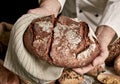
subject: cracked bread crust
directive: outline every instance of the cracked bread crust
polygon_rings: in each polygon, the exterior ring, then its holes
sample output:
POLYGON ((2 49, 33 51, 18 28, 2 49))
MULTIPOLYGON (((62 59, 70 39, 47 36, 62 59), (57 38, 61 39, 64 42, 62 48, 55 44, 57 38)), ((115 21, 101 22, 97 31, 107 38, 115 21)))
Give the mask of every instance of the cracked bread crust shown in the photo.
POLYGON ((70 69, 64 69, 62 74, 58 80, 59 84, 82 84, 84 81, 84 77, 81 75, 75 72, 70 69))
POLYGON ((56 66, 63 67, 72 68, 85 66, 92 62, 95 58, 100 52, 99 44, 98 43, 96 38, 90 32, 88 25, 84 22, 77 22, 73 20, 68 17, 64 16, 60 16, 57 20, 52 16, 48 16, 46 17, 34 19, 27 29, 24 34, 24 36, 23 38, 26 49, 32 54, 36 56, 40 59, 47 61, 47 62, 56 66))
POLYGON ((40 59, 49 61, 50 63, 51 61, 51 60, 49 56, 50 48, 52 40, 53 30, 53 26, 54 26, 53 24, 54 20, 54 16, 47 16, 49 17, 38 18, 33 20, 24 33, 23 38, 24 45, 28 51, 30 53, 40 59))

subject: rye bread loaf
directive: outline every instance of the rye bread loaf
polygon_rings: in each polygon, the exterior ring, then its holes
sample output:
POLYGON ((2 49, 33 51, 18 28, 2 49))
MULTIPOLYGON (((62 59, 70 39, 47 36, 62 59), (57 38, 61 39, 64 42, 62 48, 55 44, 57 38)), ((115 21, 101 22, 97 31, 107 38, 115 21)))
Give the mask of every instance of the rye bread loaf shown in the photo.
POLYGON ((115 66, 113 66, 116 73, 116 74, 120 76, 120 54, 115 58, 114 65, 115 66))
POLYGON ((24 33, 23 37, 23 41, 26 48, 31 54, 40 59, 47 61, 47 62, 56 66, 63 67, 71 68, 80 67, 87 65, 92 62, 95 58, 100 52, 100 47, 98 42, 95 36, 92 32, 87 23, 85 22, 79 21, 81 22, 77 22, 73 20, 68 17, 64 16, 59 16, 61 17, 56 18, 52 15, 50 16, 43 17, 41 18, 37 18, 33 20, 24 33))
POLYGON ((106 73, 102 73, 97 76, 98 81, 99 81, 103 84, 120 84, 120 76, 114 74, 106 73))
POLYGON ((83 84, 84 78, 83 76, 77 73, 70 69, 64 69, 62 74, 58 80, 57 80, 59 84, 83 84))
POLYGON ((120 52, 120 38, 117 39, 112 43, 108 46, 109 54, 106 60, 105 59, 105 64, 108 66, 113 66, 114 64, 114 62, 117 56, 119 56, 120 52))
POLYGON ((3 62, 0 58, 0 84, 34 84, 32 82, 26 79, 19 76, 15 73, 11 71, 5 67, 3 66, 3 62))

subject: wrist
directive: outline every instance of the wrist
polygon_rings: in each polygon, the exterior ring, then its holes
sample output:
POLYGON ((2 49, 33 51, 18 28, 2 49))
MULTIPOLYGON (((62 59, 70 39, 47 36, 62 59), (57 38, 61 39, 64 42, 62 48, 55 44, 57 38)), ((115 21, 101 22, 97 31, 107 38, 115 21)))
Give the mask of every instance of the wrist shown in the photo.
POLYGON ((99 26, 96 32, 96 35, 100 44, 101 45, 108 46, 109 44, 112 40, 115 35, 115 31, 110 27, 103 25, 101 26, 99 26))

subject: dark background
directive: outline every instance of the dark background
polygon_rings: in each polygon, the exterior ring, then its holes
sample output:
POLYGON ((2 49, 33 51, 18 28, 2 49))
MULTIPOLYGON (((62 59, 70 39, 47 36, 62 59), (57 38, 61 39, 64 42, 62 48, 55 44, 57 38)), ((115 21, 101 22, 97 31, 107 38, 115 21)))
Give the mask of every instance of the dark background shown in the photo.
MULTIPOLYGON (((17 20, 17 19, 23 15, 24 14, 26 14, 29 9, 35 8, 39 6, 38 0, 1 0, 0 5, 0 19, 1 25, 3 21, 4 22, 11 24, 14 24, 17 20)), ((9 35, 8 37, 7 34, 10 33, 10 29, 6 26, 3 27, 5 28, 1 27, 0 26, 1 30, 0 28, 0 33, 5 34, 3 35, 2 35, 0 34, 0 38, 1 40, 2 38, 3 42, 0 40, 0 59, 4 60, 7 48, 7 47, 8 46, 3 44, 4 41, 4 39, 8 39, 9 39, 9 35), (3 40, 3 36, 4 36, 4 38, 3 40)))
POLYGON ((26 13, 27 13, 28 10, 34 8, 38 7, 39 6, 38 1, 39 0, 1 0, 0 5, 0 22, 5 21, 3 22, 13 23, 11 24, 15 23, 16 20, 22 15, 26 13))

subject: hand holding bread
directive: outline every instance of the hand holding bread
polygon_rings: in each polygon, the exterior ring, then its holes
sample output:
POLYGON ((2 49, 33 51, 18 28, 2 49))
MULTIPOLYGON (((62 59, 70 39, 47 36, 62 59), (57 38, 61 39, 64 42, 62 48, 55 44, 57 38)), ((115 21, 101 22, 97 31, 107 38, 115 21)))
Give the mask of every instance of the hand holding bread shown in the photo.
POLYGON ((87 24, 87 23, 80 21, 82 22, 77 22, 65 16, 61 16, 57 18, 53 18, 55 17, 51 15, 52 16, 50 16, 34 19, 32 22, 28 27, 25 32, 23 37, 23 41, 25 46, 29 53, 30 53, 40 59, 47 61, 47 62, 56 66, 62 67, 73 68, 78 67, 82 67, 87 65, 91 63, 100 53, 100 47, 98 42, 94 34, 90 28, 87 24))

